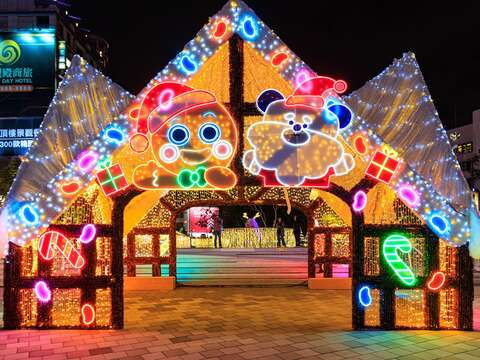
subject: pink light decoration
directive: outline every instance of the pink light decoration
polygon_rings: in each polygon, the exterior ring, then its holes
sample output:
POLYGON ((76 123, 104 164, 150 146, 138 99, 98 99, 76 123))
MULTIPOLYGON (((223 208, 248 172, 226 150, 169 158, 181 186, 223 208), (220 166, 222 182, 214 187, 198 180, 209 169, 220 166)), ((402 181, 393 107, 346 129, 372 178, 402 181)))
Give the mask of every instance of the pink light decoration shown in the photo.
POLYGON ((417 191, 410 185, 403 185, 399 187, 398 192, 398 196, 408 205, 412 207, 415 207, 419 205, 420 199, 420 198, 417 191))
POLYGON ((347 89, 347 85, 345 81, 341 80, 337 80, 334 84, 334 90, 339 94, 340 94, 344 93, 347 89))
POLYGON ((43 281, 37 281, 34 287, 35 294, 38 300, 42 302, 49 302, 51 299, 51 292, 47 284, 43 281))
POLYGON ((363 211, 366 206, 367 202, 367 196, 365 192, 361 190, 360 190, 356 192, 354 196, 354 201, 352 205, 354 211, 359 212, 363 211))
POLYGON ((311 83, 306 81, 312 78, 312 74, 307 70, 306 69, 302 69, 296 74, 295 79, 295 84, 296 88, 301 87, 302 90, 307 91, 311 91, 313 87, 311 83))
POLYGON ((91 224, 86 224, 82 229, 82 231, 79 239, 81 243, 87 244, 89 243, 96 238, 96 229, 95 225, 91 224))
POLYGON ((172 107, 173 99, 175 95, 174 91, 171 88, 167 88, 161 92, 158 100, 160 109, 166 111, 170 109, 172 107))
POLYGON ((92 151, 87 151, 86 153, 82 154, 79 158, 77 162, 78 167, 84 172, 86 173, 92 171, 95 167, 98 160, 99 156, 96 152, 92 151))

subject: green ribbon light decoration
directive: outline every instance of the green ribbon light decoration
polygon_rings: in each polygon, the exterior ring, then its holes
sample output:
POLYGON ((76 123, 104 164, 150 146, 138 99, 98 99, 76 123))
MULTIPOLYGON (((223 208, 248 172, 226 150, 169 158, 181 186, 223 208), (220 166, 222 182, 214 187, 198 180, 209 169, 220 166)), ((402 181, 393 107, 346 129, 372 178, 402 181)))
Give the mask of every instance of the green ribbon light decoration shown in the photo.
POLYGON ((195 186, 204 188, 207 184, 205 179, 205 175, 206 167, 201 166, 196 169, 192 171, 188 169, 182 169, 177 176, 176 180, 178 185, 183 189, 189 189, 195 186))

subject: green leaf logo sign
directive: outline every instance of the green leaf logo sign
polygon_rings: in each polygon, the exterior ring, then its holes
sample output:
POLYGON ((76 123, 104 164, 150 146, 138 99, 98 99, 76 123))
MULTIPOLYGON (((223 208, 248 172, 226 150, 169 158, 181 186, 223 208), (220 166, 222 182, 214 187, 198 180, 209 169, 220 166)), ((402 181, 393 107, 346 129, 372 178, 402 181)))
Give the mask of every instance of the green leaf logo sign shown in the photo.
POLYGON ((20 58, 21 52, 20 47, 15 41, 11 40, 5 40, 0 42, 0 65, 11 65, 15 63, 20 58))

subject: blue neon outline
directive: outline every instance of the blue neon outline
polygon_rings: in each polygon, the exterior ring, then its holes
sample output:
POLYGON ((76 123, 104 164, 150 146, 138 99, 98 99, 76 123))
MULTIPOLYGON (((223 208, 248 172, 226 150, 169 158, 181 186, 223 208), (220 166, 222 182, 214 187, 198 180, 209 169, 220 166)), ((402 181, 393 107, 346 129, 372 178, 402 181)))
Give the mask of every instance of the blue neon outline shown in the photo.
POLYGON ((240 33, 246 40, 251 41, 255 40, 258 37, 259 33, 258 23, 256 19, 253 15, 249 14, 245 14, 242 18, 240 22, 240 33), (250 21, 252 25, 253 33, 252 35, 248 34, 245 29, 245 22, 250 21))
POLYGON ((19 208, 19 215, 22 221, 23 222, 29 225, 34 225, 38 223, 39 219, 39 215, 37 211, 29 204, 25 204, 19 208), (24 212, 26 208, 29 208, 35 219, 32 221, 29 220, 25 217, 24 212))
POLYGON ((449 235, 451 228, 451 224, 449 220, 444 216, 440 214, 436 213, 432 213, 428 218, 428 223, 431 229, 434 233, 440 237, 445 236, 449 236, 449 235), (441 219, 445 222, 446 226, 445 225, 445 230, 441 231, 437 225, 432 222, 432 217, 437 217, 441 219))
POLYGON ((122 144, 125 141, 126 137, 124 132, 123 129, 120 128, 114 125, 110 125, 104 129, 104 136, 107 142, 112 143, 118 145, 122 144), (122 138, 123 139, 119 140, 115 138, 110 137, 108 134, 111 131, 116 131, 121 134, 122 138))
POLYGON ((178 63, 178 67, 184 74, 189 75, 196 73, 198 70, 198 65, 196 61, 190 56, 186 54, 184 54, 180 59, 178 63), (193 64, 194 68, 193 70, 190 70, 185 67, 183 63, 183 61, 185 58, 193 64))
POLYGON ((372 303, 372 299, 370 286, 365 285, 361 287, 358 292, 358 299, 360 303, 363 307, 367 307, 371 305, 372 303), (367 291, 369 302, 367 303, 364 302, 362 298, 362 293, 363 295, 364 291, 367 291))
POLYGON ((205 117, 211 116, 215 118, 217 118, 217 115, 212 111, 208 111, 204 113, 203 112, 202 117, 207 118, 205 117))
POLYGON ((168 129, 167 133, 167 137, 170 143, 171 143, 178 146, 182 146, 188 143, 190 139, 190 130, 185 125, 181 124, 176 124, 174 125, 168 129), (187 135, 186 139, 180 142, 177 141, 173 139, 172 134, 172 132, 179 128, 180 128, 184 129, 187 135))
POLYGON ((207 122, 209 123, 205 123, 199 128, 198 133, 199 138, 205 143, 207 144, 211 144, 217 141, 221 136, 221 130, 218 125, 212 122, 207 122), (209 140, 207 139, 203 136, 202 131, 208 126, 212 126, 216 129, 217 133, 216 137, 212 140, 209 140))

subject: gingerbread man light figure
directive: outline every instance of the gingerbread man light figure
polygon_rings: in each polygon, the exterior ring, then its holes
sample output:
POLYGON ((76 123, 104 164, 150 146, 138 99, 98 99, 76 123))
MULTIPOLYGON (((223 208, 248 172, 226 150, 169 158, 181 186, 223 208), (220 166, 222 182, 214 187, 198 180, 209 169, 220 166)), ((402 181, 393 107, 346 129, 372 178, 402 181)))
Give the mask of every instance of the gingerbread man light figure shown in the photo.
POLYGON ((136 167, 133 176, 133 182, 138 187, 144 189, 228 189, 236 185, 237 177, 229 167, 237 146, 238 136, 234 121, 228 112, 216 99, 214 95, 206 91, 194 89, 186 85, 173 82, 162 82, 148 91, 138 108, 129 115, 137 120, 137 132, 130 139, 130 145, 133 151, 140 153, 151 150, 154 160, 136 167))

